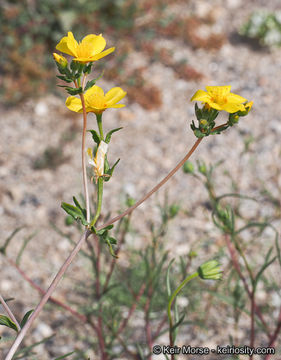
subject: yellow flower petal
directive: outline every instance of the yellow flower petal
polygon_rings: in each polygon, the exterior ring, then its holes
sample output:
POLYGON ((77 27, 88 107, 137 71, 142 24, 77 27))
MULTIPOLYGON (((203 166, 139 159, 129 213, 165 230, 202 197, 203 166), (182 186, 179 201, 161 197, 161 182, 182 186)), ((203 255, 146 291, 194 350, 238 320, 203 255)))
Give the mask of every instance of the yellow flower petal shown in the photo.
POLYGON ((243 104, 231 103, 227 103, 222 106, 222 110, 227 111, 229 113, 234 113, 238 111, 245 111, 245 108, 243 104))
POLYGON ((102 110, 106 109, 104 92, 103 89, 96 85, 94 85, 94 86, 87 90, 84 95, 86 106, 89 110, 96 113, 101 111, 102 110))
POLYGON ((243 103, 247 101, 248 100, 243 97, 239 95, 232 93, 231 93, 227 95, 227 101, 233 103, 243 103))
POLYGON ((207 102, 210 98, 210 97, 207 92, 206 92, 202 90, 198 90, 192 97, 190 101, 198 101, 207 102))
POLYGON ((68 32, 68 36, 62 38, 58 45, 57 44, 56 49, 62 52, 72 56, 76 57, 77 54, 76 53, 78 45, 78 44, 73 35, 72 32, 68 32))
POLYGON ((80 99, 73 96, 71 96, 66 99, 66 105, 68 108, 68 109, 72 111, 81 113, 83 111, 82 106, 82 104, 80 99))
POLYGON ((106 45, 106 41, 105 40, 102 36, 98 35, 90 34, 83 38, 81 44, 84 48, 84 46, 88 48, 91 55, 95 55, 100 53, 101 52, 102 52, 106 45))
POLYGON ((112 105, 116 104, 118 102, 125 97, 127 93, 122 89, 119 87, 114 87, 106 93, 105 98, 106 102, 108 107, 113 107, 112 105))
POLYGON ((114 104, 116 105, 112 105, 109 107, 114 108, 121 108, 127 106, 124 104, 114 104))
POLYGON ((227 86, 206 86, 206 89, 208 93, 211 97, 223 97, 228 96, 229 92, 230 94, 231 86, 229 85, 227 86))
POLYGON ((92 56, 90 61, 95 61, 100 59, 101 58, 102 58, 115 51, 115 47, 112 47, 100 53, 93 56, 92 56))
POLYGON ((86 103, 87 102, 91 102, 92 98, 104 98, 104 93, 103 89, 96 85, 94 85, 86 91, 84 95, 86 103))

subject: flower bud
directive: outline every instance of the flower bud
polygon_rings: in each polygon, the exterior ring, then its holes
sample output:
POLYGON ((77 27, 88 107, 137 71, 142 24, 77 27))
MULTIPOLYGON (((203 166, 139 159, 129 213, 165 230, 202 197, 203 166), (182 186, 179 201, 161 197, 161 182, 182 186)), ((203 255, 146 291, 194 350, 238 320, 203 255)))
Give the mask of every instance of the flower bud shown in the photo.
POLYGON ((66 68, 67 67, 68 63, 67 59, 63 56, 60 55, 56 53, 53 53, 53 57, 57 64, 61 66, 62 68, 66 68))
POLYGON ((185 173, 189 173, 193 174, 194 172, 194 164, 193 166, 192 162, 188 161, 186 161, 183 166, 183 172, 185 173))
POLYGON ((200 278, 202 279, 211 280, 220 280, 222 277, 222 272, 220 268, 220 265, 217 260, 210 260, 201 265, 197 270, 200 278))

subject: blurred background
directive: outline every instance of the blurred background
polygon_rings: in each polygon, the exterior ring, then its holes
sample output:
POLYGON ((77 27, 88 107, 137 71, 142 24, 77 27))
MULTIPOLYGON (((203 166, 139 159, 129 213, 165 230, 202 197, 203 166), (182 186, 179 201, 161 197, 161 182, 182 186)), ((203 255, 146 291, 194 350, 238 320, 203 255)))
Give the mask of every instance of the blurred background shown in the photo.
MULTIPOLYGON (((80 0, 8 1, 2 0, 0 6, 0 125, 0 247, 15 229, 16 233, 8 252, 9 259, 15 259, 25 243, 25 251, 20 257, 20 265, 36 283, 45 288, 72 247, 64 233, 71 234, 73 241, 78 240, 79 230, 66 227, 64 214, 60 207, 61 201, 71 202, 72 196, 82 194, 80 150, 82 120, 80 115, 69 111, 64 104, 67 94, 61 89, 52 55, 59 40, 71 30, 78 41, 88 34, 102 34, 107 42, 107 47, 116 46, 116 52, 95 63, 93 76, 105 72, 98 84, 107 91, 113 86, 119 86, 127 91, 126 108, 107 110, 104 115, 104 125, 106 130, 122 126, 123 130, 114 135, 108 156, 111 163, 121 158, 111 181, 106 184, 104 213, 114 215, 124 207, 127 194, 138 200, 184 156, 195 140, 189 125, 194 117, 194 105, 189 101, 194 92, 208 85, 232 85, 232 91, 254 102, 253 111, 235 127, 223 134, 205 139, 191 159, 203 161, 208 165, 223 161, 214 183, 220 194, 235 191, 259 198, 259 203, 247 203, 242 206, 241 214, 254 219, 267 218, 280 232, 281 166, 281 118, 280 86, 281 74, 281 9, 279 0, 138 0, 80 0)), ((167 196, 182 209, 169 229, 166 246, 172 257, 186 254, 194 248, 203 258, 218 251, 221 245, 220 233, 212 224, 206 193, 196 179, 177 174, 164 189, 137 210, 138 214, 132 217, 133 229, 126 238, 127 247, 140 248, 150 241, 151 222, 159 223, 159 206, 167 196)), ((42 315, 31 335, 29 343, 58 331, 56 344, 42 345, 40 359, 49 359, 56 351, 67 352, 75 342, 70 319, 59 310, 52 310, 52 316, 42 315)), ((0 256, 1 273, 0 290, 7 297, 14 297, 15 312, 21 314, 34 306, 40 297, 8 262, 6 258, 0 256)), ((65 300, 83 277, 84 260, 78 257, 57 291, 57 297, 65 300)), ((269 233, 253 249, 262 254, 262 247, 273 235, 269 233)), ((95 128, 94 114, 90 114, 88 128, 95 128)), ((84 348, 82 335, 74 346, 84 348)), ((217 326, 222 333, 228 325, 224 323, 217 326)), ((219 333, 211 339, 216 343, 223 334, 219 333)), ((260 296, 260 301, 267 301, 265 290, 260 296)), ((121 264, 126 264, 126 257, 121 255, 121 264)), ((0 342, 0 349, 6 349, 6 343, 0 342)), ((0 327, 0 336, 6 330, 0 327)))

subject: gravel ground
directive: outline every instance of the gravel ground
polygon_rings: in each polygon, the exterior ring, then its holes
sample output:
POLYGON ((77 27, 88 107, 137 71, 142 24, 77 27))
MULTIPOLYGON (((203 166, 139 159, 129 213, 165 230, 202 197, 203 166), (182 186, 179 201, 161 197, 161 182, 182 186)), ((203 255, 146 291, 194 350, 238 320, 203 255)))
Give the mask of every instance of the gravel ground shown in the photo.
MULTIPOLYGON (((232 128, 222 135, 205 138, 191 160, 201 159, 208 164, 223 160, 223 170, 216 177, 218 193, 230 192, 231 180, 225 173, 229 172, 243 194, 257 197, 264 186, 277 199, 281 199, 281 124, 280 120, 281 102, 277 100, 280 95, 281 49, 255 50, 247 44, 235 41, 234 32, 255 8, 278 9, 281 1, 249 1, 231 0, 193 1, 171 5, 170 11, 176 14, 192 12, 202 16, 211 11, 216 20, 211 30, 226 35, 229 40, 217 51, 190 48, 179 40, 160 38, 155 46, 171 50, 175 60, 187 59, 187 63, 206 76, 199 82, 180 80, 171 69, 159 63, 149 64, 149 56, 134 51, 127 60, 129 67, 147 66, 144 76, 161 90, 163 104, 158 110, 148 111, 134 103, 121 110, 111 109, 104 114, 104 124, 106 129, 122 126, 123 130, 113 137, 109 154, 110 162, 121 159, 113 178, 105 187, 105 208, 116 214, 127 192, 137 199, 164 176, 184 155, 196 139, 188 126, 193 118, 193 105, 188 101, 195 91, 208 85, 232 85, 232 91, 254 102, 254 107, 250 115, 240 121, 239 126, 232 128), (254 140, 249 151, 242 156, 245 140, 251 136, 254 140)), ((0 214, 1 242, 10 235, 13 229, 23 226, 9 250, 9 258, 15 258, 24 238, 34 235, 22 257, 21 266, 35 282, 46 288, 71 247, 67 241, 50 228, 50 222, 64 229, 64 214, 60 207, 61 201, 71 202, 72 195, 81 193, 80 148, 81 119, 79 115, 70 113, 64 106, 62 99, 49 95, 36 101, 31 100, 10 110, 1 109, 0 158, 0 214), (48 147, 59 147, 63 143, 64 162, 55 168, 34 169, 34 164, 48 147)), ((180 214, 168 232, 173 235, 173 242, 169 246, 172 256, 188 252, 190 244, 207 232, 213 237, 220 236, 212 225, 209 213, 200 206, 206 199, 205 192, 195 179, 177 174, 167 186, 170 200, 182 203, 191 213, 190 218, 180 214), (188 229, 188 242, 181 242, 188 229)), ((33 307, 39 297, 2 256, 0 260, 1 272, 0 292, 6 297, 13 296, 15 313, 19 315, 33 307)), ((53 344, 52 351, 66 352, 72 349, 67 340, 71 336, 72 320, 58 310, 50 318, 46 310, 31 332, 28 344, 58 331, 58 344, 53 344)), ((156 201, 162 201, 165 192, 162 188, 159 194, 141 206, 133 218, 134 227, 146 237, 149 231, 147 224, 148 219, 158 219, 156 201)), ((65 300, 75 281, 81 281, 83 277, 83 261, 78 257, 74 262, 56 293, 57 298, 65 300)), ((242 210, 247 214, 271 216, 273 211, 270 205, 261 208, 256 204, 246 204, 242 210)), ((211 332, 199 339, 205 346, 216 344, 222 334, 215 334, 211 332)), ((50 351, 44 345, 38 350, 41 360, 53 358, 50 351)), ((274 218, 274 225, 280 232, 281 226, 280 218, 274 218)), ((108 90, 113 84, 101 80, 100 85, 108 90)), ((0 327, 0 336, 8 335, 4 327, 0 327)), ((90 114, 89 127, 94 123, 94 117, 90 114)), ((6 343, 1 342, 0 348, 5 349, 6 343)), ((243 339, 244 333, 241 329, 239 336, 243 339)))

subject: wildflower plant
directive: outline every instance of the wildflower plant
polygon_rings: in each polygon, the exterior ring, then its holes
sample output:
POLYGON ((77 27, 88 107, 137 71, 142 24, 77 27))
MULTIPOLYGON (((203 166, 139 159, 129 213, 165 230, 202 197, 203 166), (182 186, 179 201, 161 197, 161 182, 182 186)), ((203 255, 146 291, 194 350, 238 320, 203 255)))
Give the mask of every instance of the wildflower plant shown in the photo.
MULTIPOLYGON (((104 307, 101 301, 108 290, 109 282, 117 260, 119 250, 117 241, 113 231, 113 224, 128 215, 128 219, 133 211, 166 183, 186 162, 196 149, 204 137, 221 133, 239 122, 240 117, 245 117, 250 111, 253 104, 243 97, 230 92, 231 86, 207 86, 205 91, 199 90, 192 96, 191 101, 202 102, 201 106, 195 104, 195 115, 198 122, 197 127, 192 120, 191 128, 198 139, 180 162, 171 170, 167 176, 156 185, 138 201, 130 199, 127 210, 99 225, 102 209, 104 186, 107 181, 111 180, 119 159, 111 165, 108 159, 111 136, 122 128, 114 128, 104 135, 103 124, 103 115, 110 108, 121 108, 125 106, 122 102, 127 93, 120 87, 114 87, 105 93, 103 89, 95 84, 101 76, 88 80, 88 76, 95 70, 95 63, 113 52, 115 48, 106 49, 106 39, 101 35, 90 34, 84 37, 81 42, 76 41, 71 31, 68 35, 62 38, 55 48, 63 54, 53 53, 59 74, 58 78, 66 84, 58 86, 63 87, 70 96, 66 99, 66 105, 69 110, 82 115, 83 120, 81 146, 81 155, 83 190, 85 206, 78 201, 77 197, 73 195, 73 204, 63 202, 61 206, 66 213, 84 229, 83 234, 62 266, 48 289, 35 309, 28 314, 19 325, 3 298, 0 299, 10 317, 1 318, 2 324, 11 327, 18 332, 17 338, 6 356, 5 360, 11 360, 30 327, 57 286, 60 280, 75 257, 80 251, 83 244, 87 243, 90 253, 90 258, 97 276, 98 324, 94 324, 83 314, 75 314, 85 322, 89 322, 96 331, 99 340, 101 359, 106 360, 108 356, 101 326, 104 307), (110 271, 106 277, 102 293, 100 279, 100 257, 101 249, 105 244, 109 250, 108 255, 112 256, 110 271), (222 125, 216 125, 217 116, 222 110, 228 113, 228 120, 222 125), (89 180, 95 189, 96 205, 91 205, 88 186, 89 180), (88 129, 88 116, 92 114, 96 117, 96 129, 88 129), (92 137, 92 147, 86 148, 86 134, 92 137), (90 177, 87 174, 87 164, 91 169, 90 177), (95 245, 98 249, 96 254, 94 249, 95 245), (67 59, 64 55, 71 56, 67 59)), ((172 290, 173 285, 170 279, 170 265, 167 270, 167 314, 165 318, 169 324, 170 346, 174 345, 179 325, 183 322, 184 316, 178 317, 176 298, 189 281, 198 277, 204 280, 219 280, 223 276, 218 260, 210 260, 201 265, 192 275, 186 276, 176 289, 172 290), (171 315, 174 308, 175 322, 171 315)), ((146 291, 148 297, 144 305, 146 313, 148 353, 148 359, 151 359, 151 351, 153 339, 149 329, 149 314, 151 303, 150 299, 153 293, 163 269, 168 254, 165 252, 155 268, 156 250, 156 236, 153 232, 153 246, 144 256, 147 283, 140 287, 139 293, 134 297, 139 300, 146 291)), ((163 226, 159 231, 158 238, 165 230, 167 221, 177 215, 179 207, 174 204, 163 212, 163 226)), ((127 325, 131 313, 136 308, 133 304, 127 317, 116 329, 109 326, 112 332, 114 341, 127 325)), ((226 219, 230 221, 223 223, 224 229, 231 224, 231 210, 223 212, 217 205, 216 211, 221 215, 219 220, 226 219)), ((201 173, 207 174, 207 168, 201 163, 201 173)), ((188 166, 187 172, 194 173, 194 167, 188 166)), ((129 219, 127 221, 126 232, 128 229, 129 219)), ((117 228, 116 234, 121 228, 117 228)))
POLYGON ((261 45, 271 47, 281 47, 281 11, 279 10, 272 12, 265 10, 257 10, 252 13, 247 21, 239 30, 239 32, 241 35, 249 38, 258 40, 261 45))

